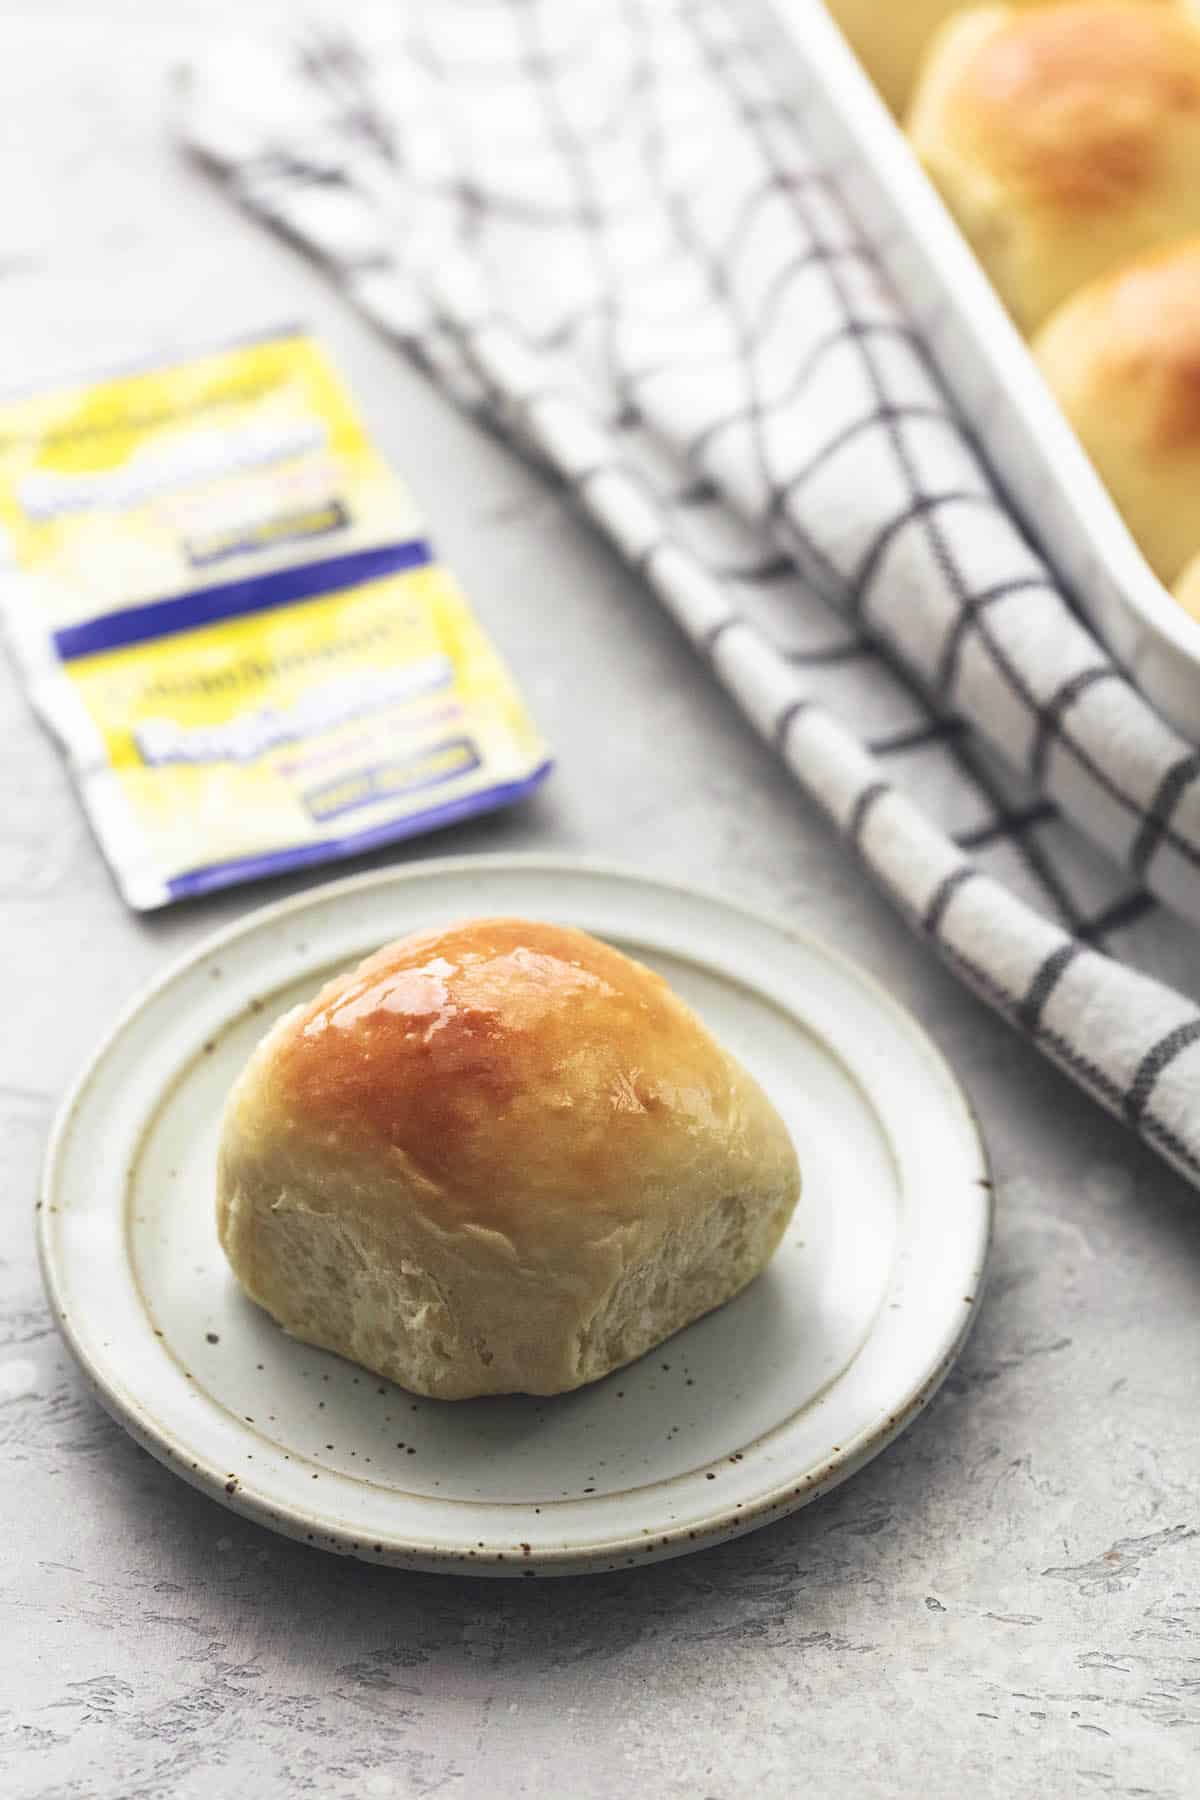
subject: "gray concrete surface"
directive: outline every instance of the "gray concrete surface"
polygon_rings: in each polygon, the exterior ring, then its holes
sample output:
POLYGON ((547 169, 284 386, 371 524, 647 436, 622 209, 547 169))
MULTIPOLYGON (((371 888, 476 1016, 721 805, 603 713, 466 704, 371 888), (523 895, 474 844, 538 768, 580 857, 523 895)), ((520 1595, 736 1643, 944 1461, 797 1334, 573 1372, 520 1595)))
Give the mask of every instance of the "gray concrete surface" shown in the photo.
POLYGON ((990 1292, 974 1339, 938 1401, 890 1452, 821 1504, 735 1544, 628 1576, 514 1586, 406 1576, 330 1559, 272 1537, 194 1494, 136 1448, 90 1398, 48 1319, 35 1267, 28 1214, 42 1142, 56 1098, 118 1006, 167 959, 284 884, 136 920, 119 902, 57 758, 0 664, 0 933, 4 969, 0 1104, 6 1226, 0 1248, 0 1791, 11 1800, 290 1800, 291 1796, 704 1797, 1085 1796, 1181 1800, 1200 1791, 1200 1202, 990 1017, 909 939, 627 574, 537 481, 462 421, 351 317, 299 257, 260 233, 174 155, 164 134, 164 73, 189 45, 270 4, 12 0, 0 19, 0 382, 81 355, 275 317, 306 316, 326 335, 520 678, 561 758, 557 775, 531 806, 431 841, 428 850, 580 849, 716 883, 732 896, 783 910, 859 958, 918 1013, 960 1070, 980 1110, 999 1176, 999 1227, 990 1292))

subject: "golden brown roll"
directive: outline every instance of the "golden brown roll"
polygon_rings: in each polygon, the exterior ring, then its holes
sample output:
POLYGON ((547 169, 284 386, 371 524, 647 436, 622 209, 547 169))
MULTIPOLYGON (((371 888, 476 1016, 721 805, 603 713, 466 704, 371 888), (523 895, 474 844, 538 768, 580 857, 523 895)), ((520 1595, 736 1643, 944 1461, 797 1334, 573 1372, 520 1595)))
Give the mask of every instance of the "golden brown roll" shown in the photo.
POLYGON ((731 1297, 766 1266, 799 1196, 797 1157, 783 1123, 759 1087, 656 974, 576 929, 497 918, 416 935, 386 947, 283 1018, 258 1047, 228 1101, 219 1158, 218 1223, 222 1246, 245 1291, 296 1337, 344 1355, 416 1392, 449 1399, 504 1392, 559 1393, 606 1374, 731 1297))
POLYGON ((1181 10, 1114 0, 1074 0, 1067 4, 1018 12, 1000 5, 964 12, 947 24, 932 45, 912 105, 908 131, 918 154, 1021 328, 1032 331, 1065 296, 1143 250, 1200 229, 1200 27, 1181 10))
MULTIPOLYGON (((825 0, 830 11, 893 112, 902 113, 908 104, 923 56, 936 30, 953 14, 966 10, 973 0, 903 0, 888 5, 888 0, 825 0)), ((1016 0, 1017 6, 1044 4, 1046 0, 1016 0)), ((1144 0, 1144 4, 1168 4, 1170 0, 1144 0)))
POLYGON ((1153 569, 1168 584, 1176 579, 1188 558, 1200 550, 1200 236, 1143 257, 1089 285, 1059 308, 1037 336, 1033 348, 1040 367, 1153 569))

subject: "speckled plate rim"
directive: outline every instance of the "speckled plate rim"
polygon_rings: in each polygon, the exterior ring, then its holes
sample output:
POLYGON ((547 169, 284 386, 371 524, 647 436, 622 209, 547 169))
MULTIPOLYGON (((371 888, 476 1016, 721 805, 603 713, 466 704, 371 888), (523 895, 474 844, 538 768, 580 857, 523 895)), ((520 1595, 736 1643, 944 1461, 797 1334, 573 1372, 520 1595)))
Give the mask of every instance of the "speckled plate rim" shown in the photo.
MULTIPOLYGON (((604 1571, 681 1554, 746 1533, 807 1504, 845 1480, 890 1444, 933 1397, 956 1360, 979 1308, 993 1226, 993 1192, 985 1147, 969 1102, 949 1066, 915 1019, 855 962, 779 917, 731 902, 713 889, 667 881, 603 860, 532 853, 441 858, 350 876, 255 910, 173 961, 129 1003, 95 1051, 56 1114, 45 1155, 36 1211, 36 1237, 43 1278, 56 1325, 102 1405, 147 1452, 219 1503, 281 1533, 341 1554, 428 1572, 527 1577, 604 1571), (54 1229, 68 1144, 93 1087, 127 1032, 180 983, 240 942, 372 890, 523 876, 554 884, 541 908, 603 934, 605 924, 572 903, 571 882, 607 885, 652 905, 655 896, 685 908, 708 911, 821 963, 846 995, 854 990, 876 1013, 888 1047, 843 1055, 835 1009, 826 1008, 817 1033, 868 1097, 885 1130, 903 1204, 895 1264, 877 1319, 929 1304, 911 1242, 911 1212, 932 1206, 952 1222, 957 1264, 943 1287, 955 1296, 939 1326, 927 1320, 928 1352, 872 1420, 814 1465, 755 1479, 755 1451, 778 1440, 790 1420, 746 1446, 737 1471, 739 1500, 729 1492, 672 1525, 603 1532, 602 1520, 626 1495, 601 1494, 555 1507, 561 1541, 529 1548, 505 1535, 474 1539, 484 1510, 529 1512, 519 1503, 446 1500, 432 1503, 444 1510, 470 1509, 472 1549, 460 1533, 446 1541, 342 1521, 336 1514, 242 1482, 230 1491, 224 1461, 200 1454, 165 1424, 102 1352, 94 1319, 66 1305, 62 1241, 54 1229), (888 1053, 900 1043, 909 1054, 904 1073, 935 1104, 911 1127, 911 1091, 891 1093, 888 1053)), ((638 1489, 639 1497, 705 1485, 706 1471, 700 1468, 638 1489)), ((764 986, 729 967, 737 958, 710 957, 709 967, 766 995, 764 986)), ((692 955, 652 928, 631 933, 669 953, 692 955)), ((179 1076, 178 1062, 157 1081, 164 1096, 179 1076)), ((866 1353, 877 1331, 874 1326, 850 1368, 866 1353)), ((391 1494, 388 1503, 403 1512, 403 1496, 391 1494)))

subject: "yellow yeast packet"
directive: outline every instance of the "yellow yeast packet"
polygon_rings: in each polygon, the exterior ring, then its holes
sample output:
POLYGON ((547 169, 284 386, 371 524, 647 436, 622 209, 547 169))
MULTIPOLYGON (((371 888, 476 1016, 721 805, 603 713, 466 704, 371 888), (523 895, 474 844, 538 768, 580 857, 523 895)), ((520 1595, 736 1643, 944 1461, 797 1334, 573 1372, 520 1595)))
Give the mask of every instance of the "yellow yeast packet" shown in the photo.
POLYGON ((507 671, 451 576, 437 561, 408 492, 373 447, 342 384, 318 346, 301 332, 283 332, 174 361, 0 403, 0 610, 37 710, 67 749, 92 821, 127 901, 140 909, 290 868, 340 858, 516 800, 549 772, 548 753, 507 671))

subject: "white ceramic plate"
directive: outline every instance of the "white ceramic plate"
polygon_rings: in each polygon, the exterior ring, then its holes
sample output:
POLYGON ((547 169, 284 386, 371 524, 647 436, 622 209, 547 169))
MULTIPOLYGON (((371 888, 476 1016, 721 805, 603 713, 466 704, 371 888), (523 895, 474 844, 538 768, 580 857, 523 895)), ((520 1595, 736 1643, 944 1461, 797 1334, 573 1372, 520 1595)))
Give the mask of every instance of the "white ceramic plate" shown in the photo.
POLYGON ((935 1391, 961 1346, 978 1302, 990 1230, 991 1192, 983 1146, 959 1086, 917 1025, 859 970, 806 937, 710 896, 590 863, 473 856, 344 880, 256 913, 199 949, 132 1005, 64 1105, 48 1148, 38 1240, 51 1303, 68 1342, 105 1405, 149 1451, 221 1503, 296 1538, 367 1559, 425 1569, 530 1575, 608 1569, 687 1552, 791 1511, 836 1484, 884 1447, 935 1391), (432 923, 484 912, 541 917, 581 925, 657 967, 763 1083, 795 1134, 806 1185, 792 1228, 766 1274, 731 1304, 606 1381, 560 1399, 420 1400, 331 1355, 294 1343, 240 1293, 219 1252, 213 1216, 214 1157, 222 1098, 258 1036, 280 1011, 383 940, 432 923))

